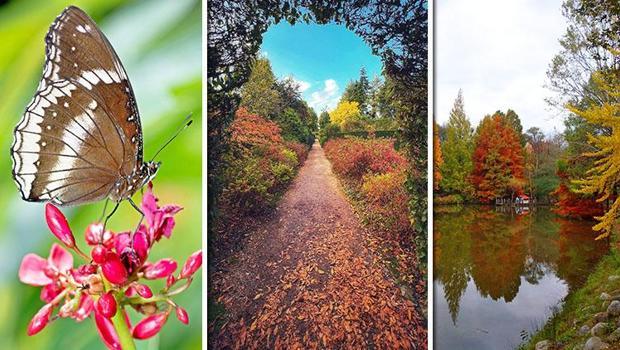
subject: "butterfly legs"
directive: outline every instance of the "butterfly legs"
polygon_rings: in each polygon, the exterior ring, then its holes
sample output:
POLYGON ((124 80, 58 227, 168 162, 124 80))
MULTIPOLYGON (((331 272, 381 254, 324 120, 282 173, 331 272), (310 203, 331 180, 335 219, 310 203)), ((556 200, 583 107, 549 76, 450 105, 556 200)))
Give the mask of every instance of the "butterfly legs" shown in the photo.
MULTIPOLYGON (((110 214, 107 215, 104 222, 103 229, 105 232, 105 229, 110 218, 111 218, 118 208, 120 204, 120 202, 116 202, 116 203, 113 209, 110 214)), ((104 207, 104 208, 101 219, 98 221, 101 221, 105 215, 105 213, 108 203, 109 199, 106 199, 106 201, 104 207)))
POLYGON ((128 202, 131 204, 134 209, 140 213, 141 217, 134 232, 135 232, 139 229, 142 222, 145 216, 144 212, 143 212, 131 198, 128 198, 128 202))

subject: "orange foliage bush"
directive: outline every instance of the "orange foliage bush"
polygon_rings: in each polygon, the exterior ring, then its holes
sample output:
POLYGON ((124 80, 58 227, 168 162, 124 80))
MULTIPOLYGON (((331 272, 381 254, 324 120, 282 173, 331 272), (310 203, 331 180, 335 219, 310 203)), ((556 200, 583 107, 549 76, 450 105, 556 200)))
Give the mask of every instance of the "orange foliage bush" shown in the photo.
POLYGON ((407 163, 403 155, 396 151, 392 140, 382 139, 341 138, 337 139, 331 139, 324 144, 324 149, 335 173, 343 178, 352 188, 361 199, 364 206, 366 219, 370 224, 395 237, 405 240, 411 239, 412 228, 410 223, 408 207, 409 195, 405 188, 407 163))
POLYGON ((370 220, 379 225, 387 231, 403 237, 410 231, 410 221, 407 208, 409 197, 405 187, 406 175, 404 169, 383 174, 365 176, 362 191, 366 203, 369 210, 370 220))
POLYGON ((231 139, 230 148, 223 158, 226 163, 224 174, 226 186, 223 191, 222 198, 223 208, 228 211, 243 214, 258 212, 275 205, 280 194, 294 177, 296 168, 305 160, 308 151, 306 146, 297 142, 284 141, 281 135, 281 129, 277 124, 255 114, 251 114, 244 108, 240 108, 237 112, 234 120, 230 127, 231 139))

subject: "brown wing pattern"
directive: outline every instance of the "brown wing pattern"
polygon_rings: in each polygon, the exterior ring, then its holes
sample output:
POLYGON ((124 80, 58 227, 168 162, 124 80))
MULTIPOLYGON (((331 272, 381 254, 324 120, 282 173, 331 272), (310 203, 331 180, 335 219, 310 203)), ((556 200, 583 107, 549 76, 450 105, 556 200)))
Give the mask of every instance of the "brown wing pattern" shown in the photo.
POLYGON ((142 161, 142 136, 139 117, 133 93, 125 72, 118 58, 107 40, 88 16, 76 7, 68 7, 52 24, 46 38, 46 60, 42 79, 36 93, 15 130, 12 152, 14 177, 24 199, 31 201, 51 201, 61 205, 96 201, 107 196, 119 178, 130 175, 142 161))

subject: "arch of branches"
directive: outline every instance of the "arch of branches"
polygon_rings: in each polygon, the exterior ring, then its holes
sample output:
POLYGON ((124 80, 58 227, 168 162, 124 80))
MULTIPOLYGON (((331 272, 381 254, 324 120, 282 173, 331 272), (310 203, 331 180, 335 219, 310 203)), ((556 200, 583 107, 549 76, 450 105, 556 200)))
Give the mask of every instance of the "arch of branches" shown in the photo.
POLYGON ((395 82, 394 95, 398 107, 399 133, 401 148, 406 150, 410 165, 407 187, 411 195, 410 209, 416 235, 415 239, 420 263, 425 264, 427 208, 427 0, 421 0, 241 0, 235 1, 215 0, 208 3, 207 77, 208 85, 208 209, 210 221, 216 216, 217 199, 221 191, 220 170, 223 166, 222 157, 228 142, 227 127, 232 121, 240 100, 239 89, 248 79, 252 63, 259 51, 263 35, 270 26, 284 20, 292 24, 299 22, 323 24, 330 23, 342 24, 362 38, 370 47, 374 53, 382 58, 385 73, 395 82))

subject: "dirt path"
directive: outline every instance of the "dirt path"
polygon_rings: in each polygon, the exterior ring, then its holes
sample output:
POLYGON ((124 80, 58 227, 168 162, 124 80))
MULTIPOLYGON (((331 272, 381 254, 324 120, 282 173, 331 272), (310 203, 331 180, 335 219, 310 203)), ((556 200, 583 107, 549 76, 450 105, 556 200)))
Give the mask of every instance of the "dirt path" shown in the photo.
POLYGON ((378 255, 366 246, 366 235, 331 170, 330 164, 317 142, 313 148, 291 187, 282 199, 273 218, 262 229, 252 233, 242 249, 212 276, 210 283, 216 300, 225 305, 227 315, 221 330, 216 333, 210 324, 209 348, 271 348, 294 349, 327 348, 426 349, 426 330, 411 301, 404 298, 400 290, 390 279, 378 255))

